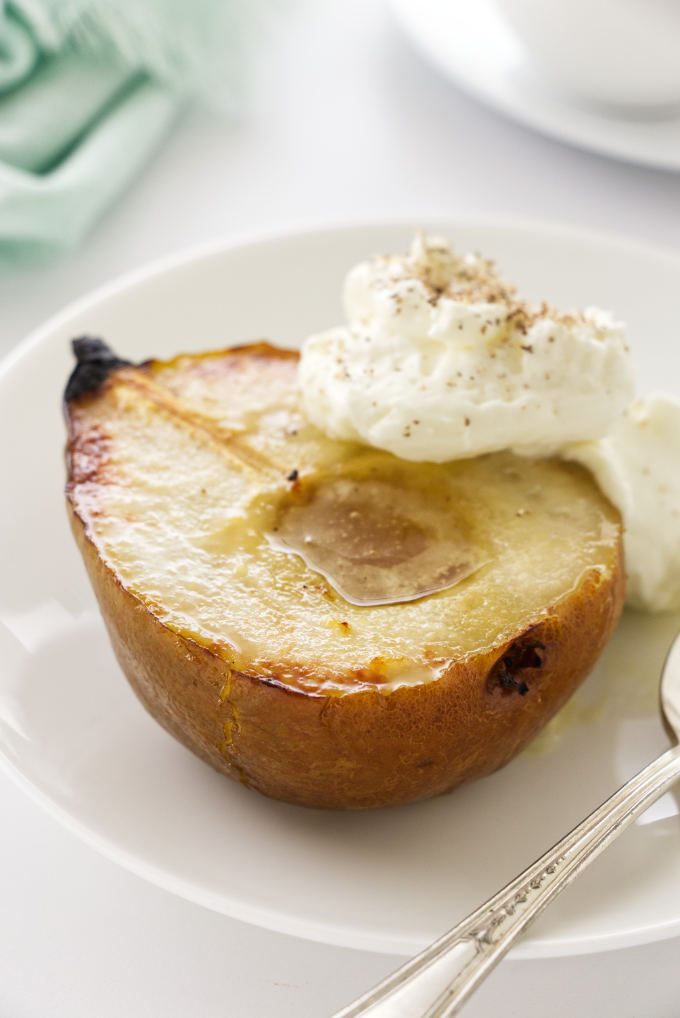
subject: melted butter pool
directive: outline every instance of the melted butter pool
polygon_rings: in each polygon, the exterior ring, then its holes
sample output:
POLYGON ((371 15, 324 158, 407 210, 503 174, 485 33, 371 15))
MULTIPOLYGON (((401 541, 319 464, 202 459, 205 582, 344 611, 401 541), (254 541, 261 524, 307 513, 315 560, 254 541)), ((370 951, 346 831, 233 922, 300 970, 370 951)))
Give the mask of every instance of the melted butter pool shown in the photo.
POLYGON ((272 548, 298 555, 309 568, 321 574, 344 599, 355 605, 385 605, 411 601, 451 588, 477 570, 487 558, 473 538, 471 524, 462 511, 451 484, 450 473, 435 465, 403 466, 390 457, 362 458, 329 475, 296 482, 275 508, 271 528, 264 532, 272 548))

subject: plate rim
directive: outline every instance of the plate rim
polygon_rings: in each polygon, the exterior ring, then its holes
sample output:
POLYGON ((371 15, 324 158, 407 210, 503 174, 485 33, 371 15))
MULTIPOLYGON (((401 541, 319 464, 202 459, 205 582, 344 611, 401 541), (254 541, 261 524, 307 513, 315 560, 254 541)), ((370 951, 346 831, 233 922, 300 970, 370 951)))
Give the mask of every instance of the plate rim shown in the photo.
POLYGON ((68 320, 91 306, 153 278, 183 267, 188 264, 242 248, 294 239, 304 240, 330 233, 351 233, 358 230, 395 230, 477 228, 514 232, 519 230, 536 235, 562 234, 576 240, 615 248, 674 263, 680 272, 680 253, 667 244, 638 239, 627 232, 588 227, 558 219, 505 215, 469 215, 433 217, 431 210, 423 215, 367 218, 358 216, 299 223, 275 228, 252 229, 221 235, 184 246, 126 269, 63 305, 32 329, 0 358, 0 385, 6 375, 25 355, 68 320))

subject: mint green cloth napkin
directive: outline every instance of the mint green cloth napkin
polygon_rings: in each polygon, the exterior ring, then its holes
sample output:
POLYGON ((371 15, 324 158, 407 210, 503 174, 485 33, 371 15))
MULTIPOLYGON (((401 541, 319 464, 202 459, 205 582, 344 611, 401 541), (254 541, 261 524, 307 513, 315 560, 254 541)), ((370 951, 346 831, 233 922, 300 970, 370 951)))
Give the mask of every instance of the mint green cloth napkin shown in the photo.
POLYGON ((172 123, 181 105, 178 95, 135 68, 123 63, 113 49, 90 51, 69 42, 55 49, 47 28, 25 0, 21 5, 0 2, 0 259, 6 262, 64 250, 76 244, 144 163, 172 123))
POLYGON ((151 154, 189 96, 223 111, 234 112, 242 106, 244 73, 270 25, 294 5, 295 0, 0 0, 0 263, 67 249, 79 241, 151 154))

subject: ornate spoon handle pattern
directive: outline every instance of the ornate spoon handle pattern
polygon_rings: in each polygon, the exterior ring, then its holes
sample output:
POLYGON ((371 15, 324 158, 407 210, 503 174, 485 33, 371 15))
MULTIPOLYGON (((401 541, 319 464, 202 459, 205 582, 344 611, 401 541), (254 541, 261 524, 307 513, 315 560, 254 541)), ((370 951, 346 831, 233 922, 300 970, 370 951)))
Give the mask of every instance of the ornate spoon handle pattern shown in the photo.
POLYGON ((435 942, 353 1003, 335 1013, 334 1018, 451 1018, 537 915, 595 858, 627 827, 680 777, 680 747, 676 745, 643 769, 560 841, 493 897, 435 942))

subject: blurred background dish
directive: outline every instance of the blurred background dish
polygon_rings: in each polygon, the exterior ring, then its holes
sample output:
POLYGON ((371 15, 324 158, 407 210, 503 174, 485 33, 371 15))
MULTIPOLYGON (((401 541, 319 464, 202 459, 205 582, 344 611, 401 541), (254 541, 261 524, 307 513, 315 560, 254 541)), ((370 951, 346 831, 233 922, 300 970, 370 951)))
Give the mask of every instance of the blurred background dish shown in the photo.
MULTIPOLYGON (((560 140, 616 158, 668 170, 680 170, 680 112, 677 108, 652 116, 584 104, 543 76, 527 57, 527 51, 494 0, 477 0, 474 4, 460 0, 390 0, 396 17, 419 51, 455 84, 503 114, 560 140)), ((546 12, 553 4, 545 3, 546 12)))
POLYGON ((655 118, 680 114, 680 5, 674 0, 554 0, 496 0, 497 6, 521 40, 527 56, 547 78, 570 94, 591 104, 609 107, 610 114, 622 116, 628 112, 655 118))

